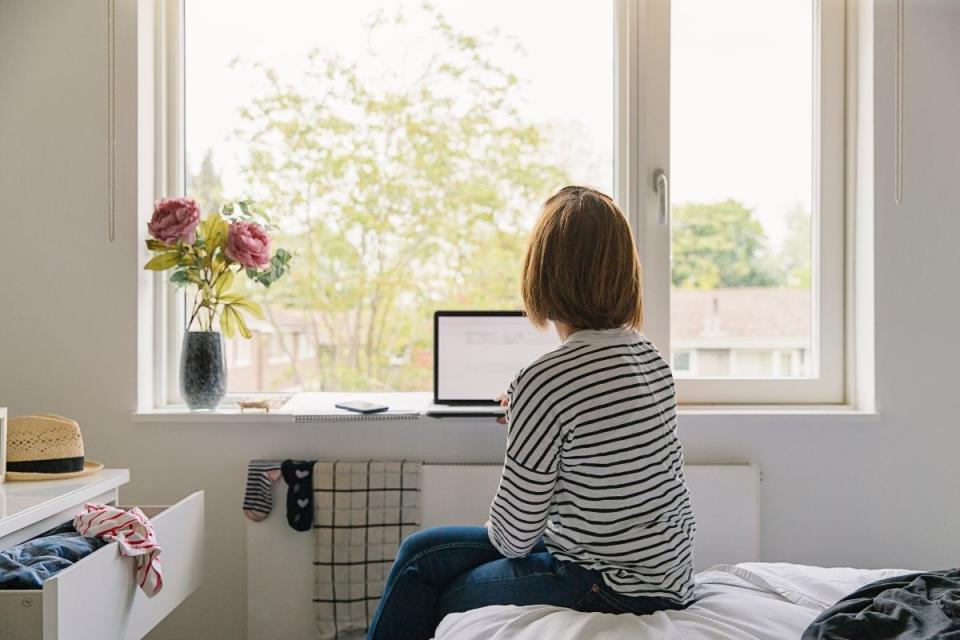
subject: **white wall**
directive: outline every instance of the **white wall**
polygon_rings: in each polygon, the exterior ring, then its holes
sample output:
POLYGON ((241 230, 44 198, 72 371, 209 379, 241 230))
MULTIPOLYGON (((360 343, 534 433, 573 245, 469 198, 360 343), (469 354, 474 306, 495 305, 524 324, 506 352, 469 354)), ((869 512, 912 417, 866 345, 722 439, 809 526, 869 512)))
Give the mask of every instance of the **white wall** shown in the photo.
MULTIPOLYGON (((131 467, 133 478, 124 499, 152 503, 175 500, 200 487, 207 492, 209 538, 206 585, 153 635, 158 638, 194 637, 199 628, 209 638, 241 638, 244 625, 244 538, 240 505, 245 461, 252 457, 310 456, 352 458, 389 457, 485 461, 501 457, 502 429, 487 422, 424 420, 420 421, 286 425, 168 423, 133 423, 129 416, 136 404, 137 264, 133 179, 130 158, 123 158, 116 244, 108 244, 106 222, 105 3, 44 0, 1 0, 0 9, 0 404, 17 413, 55 411, 80 420, 90 456, 109 465, 131 467)), ((960 127, 955 119, 960 98, 960 1, 928 0, 908 2, 906 19, 905 194, 902 206, 893 205, 893 1, 877 1, 875 134, 877 418, 745 416, 683 416, 680 423, 688 459, 694 462, 755 461, 764 471, 761 499, 763 558, 830 565, 929 567, 955 566, 960 520, 957 454, 960 449, 957 326, 960 218, 960 127)))

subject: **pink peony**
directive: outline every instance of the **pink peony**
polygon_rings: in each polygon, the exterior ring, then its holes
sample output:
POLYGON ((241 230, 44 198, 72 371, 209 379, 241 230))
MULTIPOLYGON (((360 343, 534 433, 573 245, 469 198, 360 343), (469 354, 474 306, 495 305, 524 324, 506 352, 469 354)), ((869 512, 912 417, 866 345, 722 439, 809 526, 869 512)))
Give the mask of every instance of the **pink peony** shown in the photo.
POLYGON ((148 230, 155 239, 167 245, 173 245, 179 240, 192 245, 196 238, 196 231, 200 218, 200 209, 194 200, 187 198, 167 198, 158 201, 155 205, 151 220, 148 224, 148 230))
POLYGON ((230 225, 225 249, 228 257, 248 268, 264 268, 270 264, 270 237, 260 225, 250 222, 237 221, 230 225))

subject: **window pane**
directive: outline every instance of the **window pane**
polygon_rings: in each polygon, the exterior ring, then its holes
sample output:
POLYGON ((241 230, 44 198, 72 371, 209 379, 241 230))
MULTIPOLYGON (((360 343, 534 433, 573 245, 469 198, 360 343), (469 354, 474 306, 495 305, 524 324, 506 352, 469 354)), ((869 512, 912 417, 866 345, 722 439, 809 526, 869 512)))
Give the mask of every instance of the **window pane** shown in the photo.
POLYGON ((673 0, 671 7, 671 123, 672 251, 671 348, 694 353, 696 371, 677 371, 678 377, 725 377, 762 378, 811 375, 811 235, 813 111, 813 5, 811 0, 673 0), (785 363, 774 358, 775 351, 800 354, 785 363))
POLYGON ((257 324, 246 367, 259 369, 230 377, 231 391, 251 390, 251 380, 265 390, 331 389, 428 390, 432 379, 432 312, 440 308, 519 309, 519 273, 522 248, 541 201, 564 183, 583 183, 612 191, 613 91, 613 3, 592 0, 486 1, 451 0, 436 4, 391 0, 322 3, 303 0, 186 0, 186 117, 187 191, 208 211, 224 200, 249 195, 270 210, 279 229, 274 241, 296 253, 292 275, 257 296, 267 302, 267 319, 257 324))

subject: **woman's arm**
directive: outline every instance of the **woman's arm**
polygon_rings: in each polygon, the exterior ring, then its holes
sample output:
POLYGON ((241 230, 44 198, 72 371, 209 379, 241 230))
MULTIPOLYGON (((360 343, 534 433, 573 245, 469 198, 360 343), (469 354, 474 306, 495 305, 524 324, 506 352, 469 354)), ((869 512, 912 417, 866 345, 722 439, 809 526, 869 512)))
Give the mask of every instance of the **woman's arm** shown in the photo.
POLYGON ((525 557, 536 544, 545 530, 553 497, 559 465, 556 454, 556 428, 550 408, 541 412, 544 402, 528 402, 534 398, 523 389, 518 390, 517 380, 510 385, 508 410, 508 438, 503 470, 499 486, 491 506, 488 530, 491 543, 506 557, 525 557))

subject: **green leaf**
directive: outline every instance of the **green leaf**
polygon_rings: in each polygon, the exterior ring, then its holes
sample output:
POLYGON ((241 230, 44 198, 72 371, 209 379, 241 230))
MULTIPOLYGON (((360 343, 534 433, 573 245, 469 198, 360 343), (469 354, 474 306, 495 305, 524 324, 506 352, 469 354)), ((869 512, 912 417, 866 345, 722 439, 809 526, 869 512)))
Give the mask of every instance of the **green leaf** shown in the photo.
POLYGON ((234 281, 234 273, 227 269, 217 280, 215 289, 218 296, 222 296, 225 291, 229 291, 234 281))
POLYGON ((179 261, 179 256, 177 252, 169 252, 157 255, 146 263, 144 267, 145 270, 158 271, 163 271, 169 269, 178 265, 179 261))
POLYGON ((239 332, 243 337, 248 339, 252 337, 252 333, 241 315, 236 311, 232 305, 224 305, 221 317, 221 329, 225 323, 228 326, 232 336, 235 330, 239 332))
POLYGON ((245 298, 240 298, 230 303, 235 308, 246 312, 258 319, 263 320, 266 318, 260 304, 245 298))
POLYGON ((146 246, 148 250, 162 252, 169 251, 171 247, 157 240, 153 239, 146 239, 146 246))
POLYGON ((252 337, 252 333, 248 327, 247 323, 240 313, 236 311, 231 307, 231 313, 233 314, 235 322, 240 333, 244 338, 249 339, 252 337))
POLYGON ((182 286, 186 284, 190 281, 189 276, 187 272, 183 270, 178 270, 171 275, 169 282, 178 286, 182 286))
POLYGON ((205 239, 204 243, 208 256, 208 261, 211 259, 217 248, 221 247, 226 240, 228 228, 228 224, 219 213, 214 212, 208 215, 201 225, 202 234, 205 239))
POLYGON ((226 338, 230 338, 234 337, 236 331, 233 319, 233 313, 229 306, 224 305, 220 318, 220 327, 222 332, 226 338))

